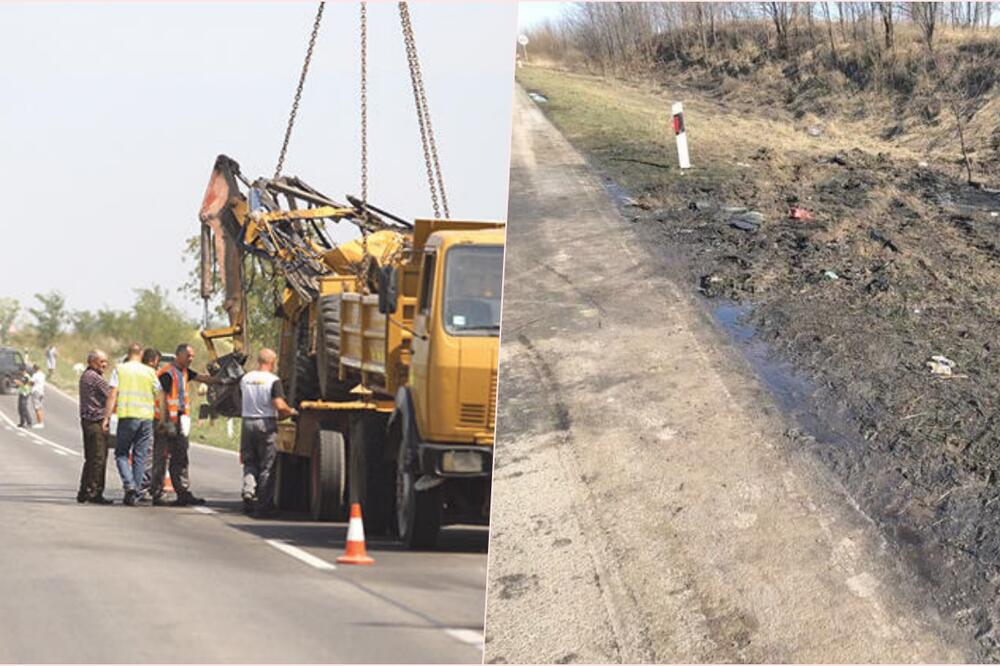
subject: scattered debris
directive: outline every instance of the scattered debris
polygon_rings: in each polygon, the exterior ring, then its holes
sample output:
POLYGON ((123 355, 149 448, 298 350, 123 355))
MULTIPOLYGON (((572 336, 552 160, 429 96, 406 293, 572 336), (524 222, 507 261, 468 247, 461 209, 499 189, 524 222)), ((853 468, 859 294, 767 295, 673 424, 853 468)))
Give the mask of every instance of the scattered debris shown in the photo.
POLYGON ((929 165, 930 164, 926 161, 919 161, 918 164, 919 167, 923 168, 927 168, 929 165))
POLYGON ((953 375, 953 371, 956 366, 955 362, 942 355, 935 355, 928 361, 926 363, 932 374, 940 376, 945 376, 949 377, 953 375))
MULTIPOLYGON (((886 292, 890 290, 891 286, 888 276, 884 274, 880 274, 870 281, 865 288, 866 292, 870 294, 874 294, 886 292)), ((919 314, 919 310, 917 309, 913 311, 917 314, 919 314)))
POLYGON ((792 206, 789 211, 789 218, 793 219, 806 221, 815 219, 812 212, 800 206, 792 206))
POLYGON ((837 273, 831 270, 826 270, 823 275, 826 279, 831 280, 837 280, 841 277, 837 273))
POLYGON ((820 137, 823 133, 823 129, 817 126, 812 126, 807 129, 807 135, 814 137, 820 137))
POLYGON ((707 200, 697 200, 691 202, 688 207, 690 210, 706 212, 715 210, 719 207, 715 202, 707 200))
POLYGON ((759 224, 754 223, 738 218, 737 218, 730 221, 730 226, 739 230, 750 232, 756 232, 759 228, 759 224))
POLYGON ((882 233, 873 227, 870 227, 868 231, 869 238, 872 240, 882 244, 886 248, 890 249, 894 252, 899 253, 900 251, 899 247, 890 239, 882 233))
POLYGON ((548 102, 547 97, 539 93, 533 92, 528 93, 529 98, 538 104, 544 104, 548 102))

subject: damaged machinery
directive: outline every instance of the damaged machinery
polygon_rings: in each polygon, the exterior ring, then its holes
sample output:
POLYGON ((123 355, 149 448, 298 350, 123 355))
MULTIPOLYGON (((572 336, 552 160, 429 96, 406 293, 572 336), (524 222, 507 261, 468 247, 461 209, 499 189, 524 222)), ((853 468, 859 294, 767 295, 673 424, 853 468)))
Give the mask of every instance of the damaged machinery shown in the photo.
MULTIPOLYGON (((297 178, 279 175, 296 102, 275 177, 248 181, 234 160, 219 155, 201 206, 201 284, 208 322, 208 300, 220 295, 229 326, 202 331, 214 360, 209 370, 231 380, 211 389, 208 402, 218 415, 239 415, 238 381, 248 354, 246 260, 268 265, 281 292, 274 316, 280 320, 279 373, 298 419, 279 424, 276 498, 280 509, 309 511, 315 520, 343 520, 351 502, 361 502, 367 531, 394 534, 409 548, 433 547, 443 524, 488 524, 494 431, 504 237, 503 223, 421 219, 410 222, 367 203, 367 148, 362 142, 362 196, 338 203, 297 178), (351 224, 360 232, 355 240, 337 245, 328 236, 327 224, 351 224), (232 349, 216 348, 224 340, 232 349)), ((447 206, 414 49, 408 11, 399 4, 435 213, 447 206)), ((364 77, 362 81, 362 127, 365 121, 364 77)), ((362 64, 364 60, 364 9, 362 5, 362 64)), ((322 12, 321 4, 310 45, 314 40, 322 12)))

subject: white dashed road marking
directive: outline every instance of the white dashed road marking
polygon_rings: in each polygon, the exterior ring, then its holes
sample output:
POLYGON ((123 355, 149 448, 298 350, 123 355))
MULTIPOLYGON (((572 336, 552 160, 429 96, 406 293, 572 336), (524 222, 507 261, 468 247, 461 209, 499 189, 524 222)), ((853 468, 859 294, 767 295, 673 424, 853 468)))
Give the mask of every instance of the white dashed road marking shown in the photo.
POLYGON ((484 644, 484 635, 482 631, 457 628, 447 628, 443 630, 450 636, 462 642, 482 649, 484 644))
POLYGON ((280 540, 272 539, 267 539, 266 543, 279 550, 319 570, 336 570, 334 565, 311 554, 299 548, 286 543, 280 540))
MULTIPOLYGON (((22 430, 18 430, 18 436, 30 436, 37 443, 50 446, 64 455, 80 456, 80 453, 51 441, 33 432, 29 432, 22 430)), ((0 411, 0 417, 8 427, 16 427, 12 420, 4 413, 0 411)))
POLYGON ((197 506, 193 507, 195 511, 204 514, 216 514, 217 512, 210 508, 203 506, 197 506))

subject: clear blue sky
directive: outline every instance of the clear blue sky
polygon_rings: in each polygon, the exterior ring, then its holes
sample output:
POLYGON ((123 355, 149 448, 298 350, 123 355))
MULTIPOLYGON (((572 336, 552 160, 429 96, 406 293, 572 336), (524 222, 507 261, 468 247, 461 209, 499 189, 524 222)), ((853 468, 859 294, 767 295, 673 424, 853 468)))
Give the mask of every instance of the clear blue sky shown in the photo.
MULTIPOLYGON (((198 233, 197 211, 216 155, 223 152, 238 160, 247 176, 272 175, 316 3, 22 3, 0 3, 0 181, 4 183, 5 277, 0 296, 14 296, 27 305, 35 292, 62 290, 71 309, 130 306, 134 288, 159 283, 172 290, 183 282, 190 267, 180 259, 183 240, 198 233)), ((516 5, 502 2, 452 3, 412 3, 411 12, 453 217, 502 219, 506 216, 516 5)), ((328 3, 285 169, 333 197, 359 192, 358 4, 328 3)), ((405 217, 430 216, 431 209, 395 3, 369 3, 370 200, 405 217)), ((187 302, 184 309, 195 315, 201 304, 187 302)))

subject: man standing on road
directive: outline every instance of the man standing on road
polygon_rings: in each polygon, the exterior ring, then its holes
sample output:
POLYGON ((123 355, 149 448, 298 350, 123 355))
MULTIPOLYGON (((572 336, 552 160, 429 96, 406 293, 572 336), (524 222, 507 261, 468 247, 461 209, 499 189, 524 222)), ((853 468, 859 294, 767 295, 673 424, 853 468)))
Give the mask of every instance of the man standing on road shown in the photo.
POLYGON ((297 414, 286 402, 281 381, 273 372, 277 356, 273 350, 265 348, 258 353, 258 369, 245 374, 241 379, 242 403, 242 421, 240 453, 243 464, 243 478, 242 495, 245 513, 254 512, 255 517, 265 517, 274 513, 274 469, 276 460, 277 420, 297 414))
POLYGON ((115 454, 116 463, 123 485, 125 506, 135 506, 138 499, 138 488, 142 481, 145 465, 153 439, 153 424, 156 402, 160 399, 161 389, 154 369, 141 361, 145 357, 158 356, 155 350, 147 349, 144 353, 139 343, 132 343, 129 348, 127 362, 117 367, 112 375, 103 423, 103 430, 107 432, 111 414, 117 414, 117 428, 115 454), (131 453, 132 457, 131 466, 128 459, 131 453))
POLYGON ((174 506, 200 505, 205 503, 204 499, 195 496, 190 489, 189 468, 190 398, 190 381, 196 381, 211 384, 218 383, 218 379, 197 372, 191 368, 195 355, 191 344, 183 343, 177 347, 174 362, 161 369, 158 374, 166 405, 166 410, 157 402, 152 475, 150 489, 154 506, 164 506, 163 489, 168 460, 170 477, 177 494, 174 506))
POLYGON ((35 429, 44 429, 44 419, 43 404, 45 391, 46 377, 37 364, 33 364, 33 373, 30 380, 31 384, 31 406, 37 419, 32 427, 35 429))
POLYGON ((101 351, 96 349, 89 352, 87 358, 87 367, 81 375, 79 383, 79 405, 84 444, 84 462, 77 499, 78 503, 113 504, 112 500, 106 499, 103 495, 105 485, 107 452, 107 436, 103 428, 103 420, 110 388, 103 376, 108 364, 107 356, 101 351))
POLYGON ((26 369, 20 372, 20 376, 15 380, 18 391, 18 408, 19 422, 18 427, 23 428, 32 427, 33 419, 30 406, 31 384, 31 378, 26 369))
POLYGON ((58 353, 54 343, 46 349, 45 355, 48 375, 53 377, 56 367, 58 353))

